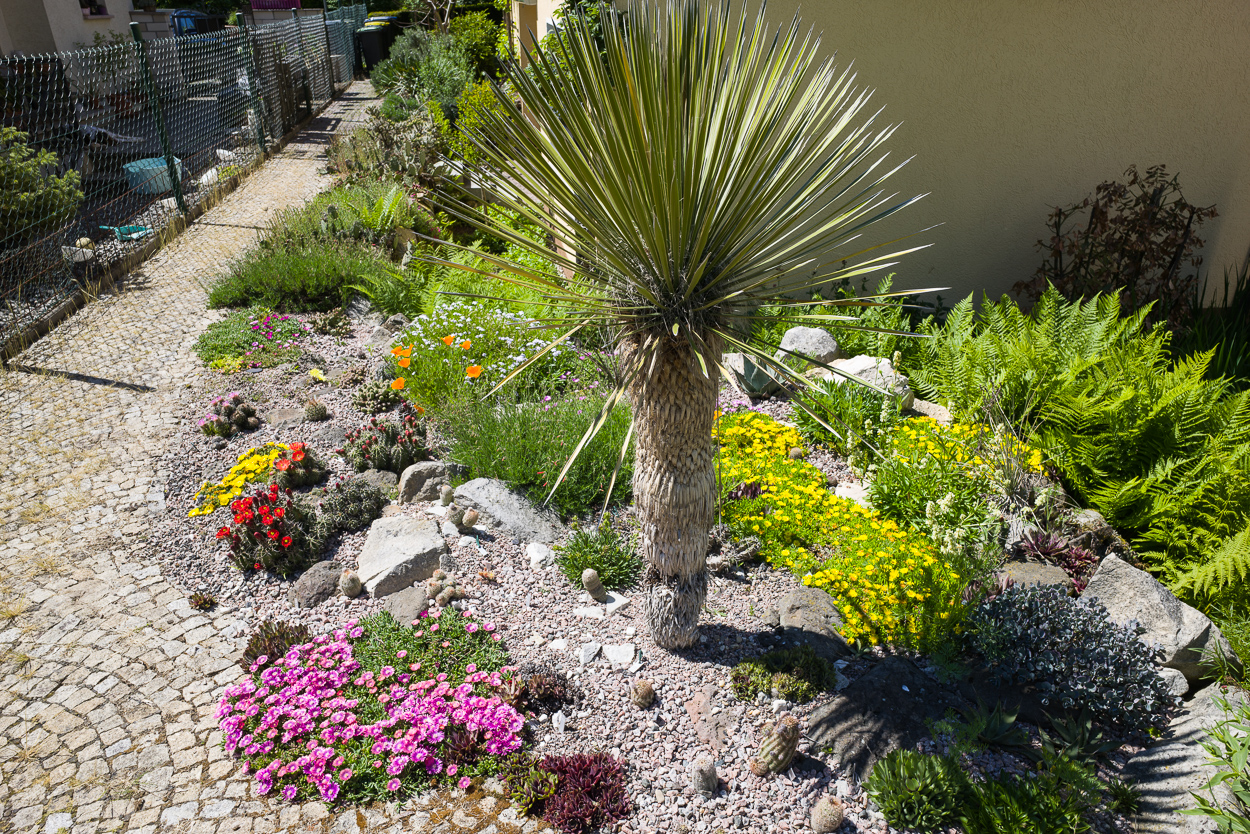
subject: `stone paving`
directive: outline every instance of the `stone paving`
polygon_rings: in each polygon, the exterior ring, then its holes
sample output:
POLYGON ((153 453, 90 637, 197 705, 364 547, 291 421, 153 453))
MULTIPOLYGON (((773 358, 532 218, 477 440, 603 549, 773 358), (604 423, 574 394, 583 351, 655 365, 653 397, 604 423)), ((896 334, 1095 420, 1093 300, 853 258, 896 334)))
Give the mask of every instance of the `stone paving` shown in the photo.
POLYGON ((304 202, 331 182, 323 172, 326 139, 368 102, 367 83, 358 82, 292 142, 179 237, 120 284, 27 350, 17 361, 42 372, 0 372, 0 831, 87 834, 111 831, 203 833, 294 831, 327 832, 388 831, 507 832, 535 830, 490 791, 436 796, 398 806, 331 810, 320 802, 295 805, 253 795, 253 783, 221 749, 213 713, 222 688, 242 673, 235 663, 244 633, 228 607, 205 615, 190 608, 185 592, 161 578, 160 555, 146 544, 149 518, 163 509, 163 479, 156 462, 177 428, 178 398, 189 376, 201 372, 190 345, 217 314, 206 310, 204 284, 227 259, 257 241, 257 233, 277 210, 304 202))

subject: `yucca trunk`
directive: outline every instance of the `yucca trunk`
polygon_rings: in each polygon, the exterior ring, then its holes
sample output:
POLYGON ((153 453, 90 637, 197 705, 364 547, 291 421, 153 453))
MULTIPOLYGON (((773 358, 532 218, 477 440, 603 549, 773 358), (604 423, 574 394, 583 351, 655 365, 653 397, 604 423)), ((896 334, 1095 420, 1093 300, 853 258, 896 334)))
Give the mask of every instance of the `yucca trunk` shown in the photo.
POLYGON ((650 374, 645 368, 630 390, 635 430, 635 466, 633 484, 636 517, 640 524, 640 552, 646 564, 643 580, 644 610, 652 637, 658 646, 668 649, 686 648, 697 642, 699 614, 707 594, 706 556, 709 532, 714 516, 716 493, 712 431, 718 386, 714 368, 709 368, 710 377, 705 377, 685 343, 665 344, 650 374))

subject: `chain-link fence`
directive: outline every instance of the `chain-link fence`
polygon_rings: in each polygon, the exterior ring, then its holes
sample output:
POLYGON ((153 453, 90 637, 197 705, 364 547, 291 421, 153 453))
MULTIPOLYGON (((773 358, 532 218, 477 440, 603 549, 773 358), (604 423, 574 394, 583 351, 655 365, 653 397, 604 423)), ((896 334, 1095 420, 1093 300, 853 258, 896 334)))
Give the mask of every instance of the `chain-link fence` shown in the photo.
POLYGON ((328 11, 325 15, 325 24, 330 51, 334 82, 337 86, 349 84, 356 70, 361 64, 361 58, 354 33, 363 26, 367 18, 367 6, 359 4, 328 11))
POLYGON ((0 59, 0 351, 7 353, 28 330, 82 291, 110 279, 142 257, 178 215, 192 213, 223 186, 255 166, 274 143, 333 98, 337 84, 348 83, 356 65, 355 22, 364 20, 364 5, 337 10, 329 21, 313 15, 265 25, 82 49, 66 53, 0 59))

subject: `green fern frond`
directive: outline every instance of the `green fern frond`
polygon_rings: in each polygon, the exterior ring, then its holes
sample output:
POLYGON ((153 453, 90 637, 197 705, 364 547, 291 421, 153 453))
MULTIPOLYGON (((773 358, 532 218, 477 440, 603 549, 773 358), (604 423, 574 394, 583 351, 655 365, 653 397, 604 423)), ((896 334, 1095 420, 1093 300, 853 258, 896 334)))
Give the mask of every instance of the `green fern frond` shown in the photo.
POLYGON ((1227 539, 1217 548, 1206 556, 1201 564, 1181 576, 1172 583, 1172 588, 1176 593, 1194 597, 1207 597, 1214 596, 1235 585, 1243 583, 1250 577, 1250 525, 1235 535, 1227 539))

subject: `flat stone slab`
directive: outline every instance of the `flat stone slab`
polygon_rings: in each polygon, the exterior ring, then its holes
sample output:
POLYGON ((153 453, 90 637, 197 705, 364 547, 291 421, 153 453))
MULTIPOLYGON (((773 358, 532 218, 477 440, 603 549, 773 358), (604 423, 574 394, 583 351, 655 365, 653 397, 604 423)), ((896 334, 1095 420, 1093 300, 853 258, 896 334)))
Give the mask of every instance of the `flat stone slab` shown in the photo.
POLYGON ((502 481, 478 477, 455 489, 455 502, 460 506, 478 510, 484 517, 488 525, 500 528, 522 539, 549 545, 563 537, 567 530, 551 513, 539 510, 524 496, 510 489, 502 481))
POLYGON ((407 516, 393 516, 379 519, 373 522, 359 557, 358 572, 366 590, 375 598, 398 592, 432 576, 447 548, 437 524, 432 519, 407 516))

